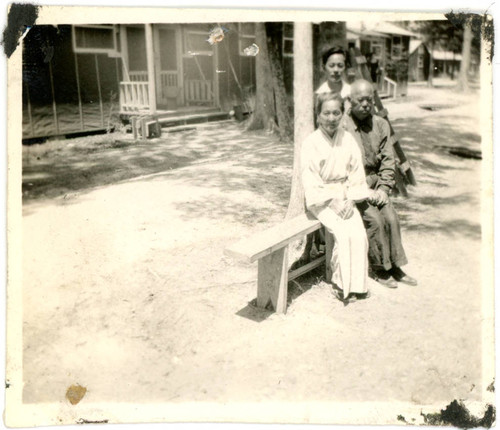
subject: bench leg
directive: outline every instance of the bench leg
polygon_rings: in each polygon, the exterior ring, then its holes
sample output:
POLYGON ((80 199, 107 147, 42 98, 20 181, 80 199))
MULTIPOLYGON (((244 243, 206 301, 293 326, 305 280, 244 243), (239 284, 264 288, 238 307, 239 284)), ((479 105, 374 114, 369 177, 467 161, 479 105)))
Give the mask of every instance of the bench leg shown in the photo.
POLYGON ((258 261, 258 280, 257 307, 265 308, 271 303, 276 313, 286 313, 288 278, 288 257, 287 246, 276 251, 269 255, 262 258, 258 261))
POLYGON ((334 243, 334 237, 326 228, 325 231, 325 253, 326 259, 325 264, 326 274, 325 272, 326 282, 331 283, 333 274, 332 271, 331 262, 334 243))

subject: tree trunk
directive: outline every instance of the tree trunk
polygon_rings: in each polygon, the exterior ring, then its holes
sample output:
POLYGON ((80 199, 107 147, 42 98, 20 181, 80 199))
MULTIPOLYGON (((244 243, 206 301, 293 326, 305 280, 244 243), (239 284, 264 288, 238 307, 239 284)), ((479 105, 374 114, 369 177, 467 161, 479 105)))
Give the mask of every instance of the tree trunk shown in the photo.
POLYGON ((469 23, 464 23, 464 30, 462 50, 462 59, 458 78, 457 89, 459 91, 465 92, 469 90, 468 75, 469 68, 470 64, 471 44, 472 40, 472 34, 471 27, 469 23))
POLYGON ((256 24, 256 43, 259 48, 259 52, 256 57, 256 97, 255 108, 246 130, 253 130, 264 129, 274 122, 274 114, 273 91, 271 70, 270 65, 267 46, 267 40, 265 24, 261 22, 256 24))
POLYGON ((282 62, 282 44, 278 42, 282 41, 282 22, 276 23, 266 23, 267 45, 268 50, 274 89, 275 107, 280 137, 281 141, 291 142, 293 139, 293 120, 291 116, 291 111, 288 96, 285 89, 282 62))
POLYGON ((434 61, 433 57, 434 51, 434 43, 432 40, 431 43, 430 49, 429 66, 428 81, 427 83, 428 87, 433 87, 433 83, 434 61))
POLYGON ((451 80, 454 80, 455 74, 455 52, 453 52, 452 59, 451 69, 451 73, 450 76, 451 80))
POLYGON ((313 54, 312 23, 294 22, 294 83, 293 87, 294 101, 294 159, 291 190, 289 204, 286 216, 286 219, 292 218, 303 213, 305 208, 304 201, 304 191, 301 179, 300 166, 300 159, 301 145, 304 139, 314 130, 313 95, 313 54))

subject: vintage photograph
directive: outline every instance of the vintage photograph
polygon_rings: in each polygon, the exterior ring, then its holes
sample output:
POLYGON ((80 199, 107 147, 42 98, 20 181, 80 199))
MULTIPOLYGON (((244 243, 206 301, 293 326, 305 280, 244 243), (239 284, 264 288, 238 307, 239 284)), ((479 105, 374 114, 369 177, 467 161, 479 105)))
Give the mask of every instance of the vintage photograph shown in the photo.
POLYGON ((21 27, 18 45, 9 58, 9 271, 7 322, 6 423, 13 426, 150 422, 204 422, 419 425, 490 428, 495 422, 492 127, 492 89, 493 21, 488 14, 402 14, 296 11, 221 11, 34 6, 10 5, 37 18, 21 27))

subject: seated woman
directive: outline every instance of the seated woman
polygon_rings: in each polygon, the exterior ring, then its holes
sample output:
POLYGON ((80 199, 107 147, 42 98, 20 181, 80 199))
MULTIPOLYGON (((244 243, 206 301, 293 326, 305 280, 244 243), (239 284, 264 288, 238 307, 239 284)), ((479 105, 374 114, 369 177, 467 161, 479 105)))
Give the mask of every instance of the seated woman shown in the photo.
POLYGON ((301 150, 301 171, 307 208, 326 228, 336 238, 331 262, 327 262, 332 268, 334 288, 337 297, 344 302, 367 297, 368 259, 367 261, 368 244, 364 224, 354 203, 364 200, 369 196, 360 149, 354 137, 340 125, 344 110, 342 96, 337 93, 325 93, 319 95, 316 102, 316 116, 318 128, 304 140, 301 150))
MULTIPOLYGON (((328 93, 339 93, 344 101, 345 110, 349 112, 350 104, 349 98, 350 94, 350 86, 347 82, 346 77, 346 63, 347 55, 345 50, 339 46, 333 46, 322 53, 322 70, 325 77, 325 81, 315 92, 315 99, 319 94, 328 93)), ((303 256, 300 258, 305 261, 309 261, 319 254, 321 254, 325 244, 324 230, 321 229, 307 236, 307 244, 303 256)))

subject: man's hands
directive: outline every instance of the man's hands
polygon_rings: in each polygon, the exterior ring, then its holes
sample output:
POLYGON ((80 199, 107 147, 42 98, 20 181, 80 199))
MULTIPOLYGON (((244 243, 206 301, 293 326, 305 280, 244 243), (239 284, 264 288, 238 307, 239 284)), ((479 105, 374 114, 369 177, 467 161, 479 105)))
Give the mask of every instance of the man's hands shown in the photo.
POLYGON ((349 219, 353 215, 354 211, 354 202, 351 200, 341 200, 333 199, 329 205, 329 206, 340 218, 345 219, 349 219))
POLYGON ((371 190, 370 195, 368 198, 368 202, 376 206, 380 207, 385 205, 389 203, 389 198, 386 192, 381 189, 376 189, 378 190, 371 190))

